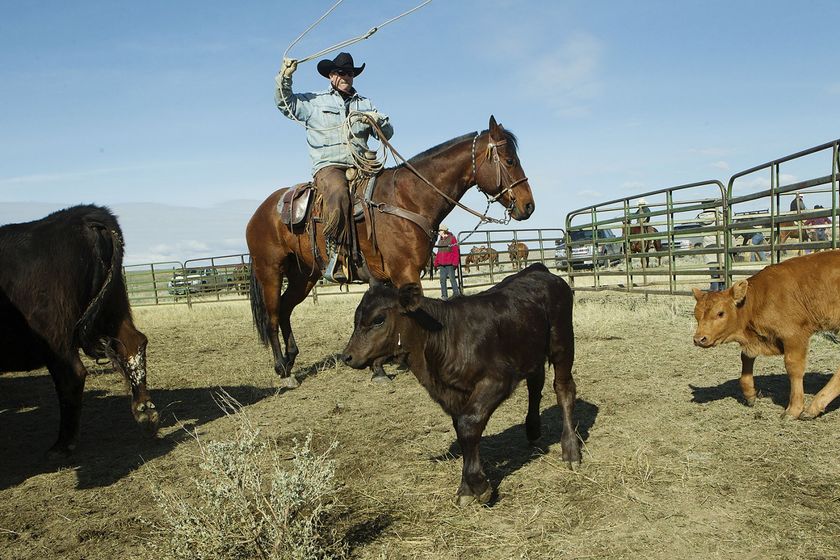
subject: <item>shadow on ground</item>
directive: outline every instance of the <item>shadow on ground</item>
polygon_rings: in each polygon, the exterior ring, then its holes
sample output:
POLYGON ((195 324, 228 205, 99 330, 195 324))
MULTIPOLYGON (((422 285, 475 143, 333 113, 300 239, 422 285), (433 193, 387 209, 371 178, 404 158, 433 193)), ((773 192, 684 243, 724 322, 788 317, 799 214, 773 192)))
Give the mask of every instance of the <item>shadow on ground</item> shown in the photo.
MULTIPOLYGON (((128 395, 112 395, 100 390, 85 391, 79 445, 72 455, 65 459, 48 459, 45 452, 54 443, 58 430, 58 406, 53 383, 49 375, 0 377, 0 458, 0 490, 17 485, 36 475, 68 468, 76 471, 78 489, 109 486, 135 470, 144 462, 166 454, 190 435, 183 429, 171 430, 166 436, 148 437, 135 423, 130 412, 130 399, 128 395)), ((152 397, 161 414, 160 429, 182 426, 187 430, 193 430, 225 415, 214 399, 214 394, 222 388, 245 407, 276 393, 276 389, 247 386, 229 386, 219 388, 163 389, 152 390, 152 397)))
MULTIPOLYGON (((523 423, 511 426, 502 432, 488 436, 482 436, 480 447, 481 460, 485 471, 493 486, 497 488, 504 478, 514 473, 532 461, 543 455, 548 454, 551 446, 559 443, 561 439, 563 421, 562 410, 557 404, 543 411, 541 417, 542 435, 533 445, 528 442, 525 431, 523 411, 523 423)), ((587 442, 589 433, 594 424, 599 411, 598 406, 578 398, 575 403, 574 419, 577 423, 576 430, 582 441, 587 442)), ((460 446, 455 440, 446 453, 430 458, 435 461, 453 460, 462 457, 460 446)), ((559 446, 556 453, 559 457, 559 446)))
MULTIPOLYGON (((790 393, 790 388, 787 374, 754 375, 755 386, 762 398, 770 398, 773 403, 783 408, 787 407, 790 393)), ((702 404, 724 399, 731 398, 743 404, 744 400, 738 379, 731 379, 718 385, 702 387, 689 384, 692 394, 692 402, 702 404)), ((805 374, 803 382, 805 394, 813 395, 823 388, 832 375, 825 373, 810 372, 805 374)), ((827 407, 825 412, 828 413, 840 407, 840 399, 837 399, 827 407)))

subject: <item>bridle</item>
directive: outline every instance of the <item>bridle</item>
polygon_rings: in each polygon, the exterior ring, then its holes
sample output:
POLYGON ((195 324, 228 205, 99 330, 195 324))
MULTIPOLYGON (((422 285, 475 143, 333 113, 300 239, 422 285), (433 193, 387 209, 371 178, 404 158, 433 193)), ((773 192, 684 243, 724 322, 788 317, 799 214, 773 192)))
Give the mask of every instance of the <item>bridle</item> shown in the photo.
MULTIPOLYGON (((472 142, 472 176, 471 183, 476 184, 477 189, 485 195, 490 203, 495 202, 502 196, 510 191, 518 185, 529 180, 526 176, 514 181, 510 181, 510 175, 507 169, 503 168, 501 164, 498 152, 498 147, 506 145, 508 141, 504 140, 493 142, 488 133, 488 143, 484 160, 480 163, 477 162, 476 144, 480 133, 476 133, 472 142), (502 187, 502 173, 504 170, 504 175, 510 182, 509 185, 503 188, 495 195, 491 195, 478 183, 477 174, 482 164, 487 161, 492 161, 495 167, 496 182, 495 187, 498 188, 502 187)), ((511 203, 507 208, 508 210, 515 205, 515 200, 511 194, 511 203)))

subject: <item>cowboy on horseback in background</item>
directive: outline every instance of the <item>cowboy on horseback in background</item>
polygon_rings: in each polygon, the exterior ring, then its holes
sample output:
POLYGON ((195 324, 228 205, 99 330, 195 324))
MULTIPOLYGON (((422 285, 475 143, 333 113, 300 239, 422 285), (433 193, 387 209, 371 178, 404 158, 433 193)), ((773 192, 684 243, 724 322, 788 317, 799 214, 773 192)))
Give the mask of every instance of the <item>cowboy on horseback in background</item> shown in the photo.
POLYGON ((342 51, 333 60, 323 59, 317 65, 318 73, 330 80, 331 88, 323 92, 296 94, 292 91, 292 75, 298 67, 298 60, 285 58, 281 70, 276 77, 275 101, 279 110, 287 117, 305 124, 315 186, 322 199, 322 219, 324 235, 329 245, 335 245, 333 257, 326 273, 339 282, 348 281, 340 265, 340 253, 349 254, 350 229, 353 223, 352 208, 347 175, 348 169, 355 168, 355 159, 367 157, 369 135, 379 137, 369 121, 361 119, 346 122, 351 112, 363 112, 376 124, 387 141, 393 134, 393 128, 387 116, 380 113, 368 98, 359 95, 353 85, 353 80, 364 70, 365 64, 355 68, 352 56, 342 51))

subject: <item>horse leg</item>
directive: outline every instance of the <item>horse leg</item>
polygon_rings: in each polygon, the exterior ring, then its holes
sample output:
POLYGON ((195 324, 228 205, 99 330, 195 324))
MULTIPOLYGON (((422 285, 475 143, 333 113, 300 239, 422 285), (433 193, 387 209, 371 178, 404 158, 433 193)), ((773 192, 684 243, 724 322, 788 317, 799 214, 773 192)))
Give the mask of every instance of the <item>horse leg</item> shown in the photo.
POLYGON ((252 265, 251 278, 251 302, 252 312, 260 340, 271 347, 274 363, 274 369, 277 375, 284 379, 288 377, 290 372, 282 352, 278 334, 280 322, 279 314, 280 310, 281 291, 284 274, 279 263, 270 261, 264 264, 256 259, 252 265))
POLYGON ((278 372, 281 377, 281 383, 288 388, 296 388, 299 384, 296 378, 290 374, 299 353, 291 326, 290 318, 294 308, 305 299, 317 281, 299 271, 290 271, 287 275, 288 283, 286 289, 280 298, 277 315, 280 330, 281 330, 286 351, 283 361, 285 374, 278 372))
POLYGON ((59 403, 59 434, 57 440, 47 454, 52 457, 66 456, 75 449, 78 438, 84 387, 87 371, 79 357, 76 355, 69 359, 57 357, 46 364, 54 381, 59 403))

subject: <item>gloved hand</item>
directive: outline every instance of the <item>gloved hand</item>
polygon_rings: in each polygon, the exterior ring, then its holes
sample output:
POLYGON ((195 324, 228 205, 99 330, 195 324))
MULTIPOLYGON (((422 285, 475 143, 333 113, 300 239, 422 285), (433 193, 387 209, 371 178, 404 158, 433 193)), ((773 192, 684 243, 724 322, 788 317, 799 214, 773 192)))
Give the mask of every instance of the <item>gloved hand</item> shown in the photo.
POLYGON ((367 116, 374 122, 378 125, 381 123, 384 118, 380 113, 373 111, 368 111, 370 112, 365 112, 363 113, 367 116))
POLYGON ((298 60, 288 58, 284 58, 281 70, 282 75, 285 77, 290 77, 296 71, 298 64, 298 60))

